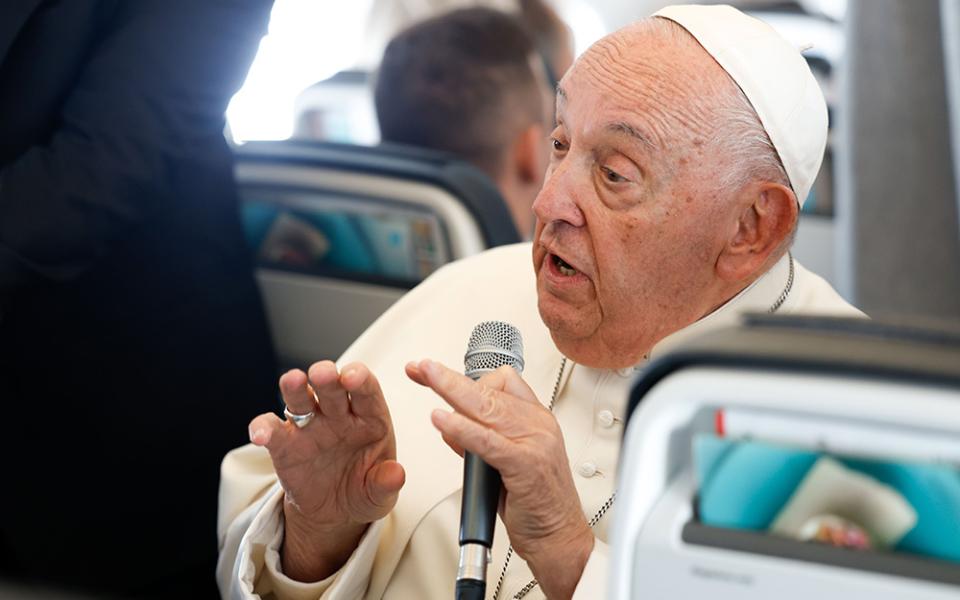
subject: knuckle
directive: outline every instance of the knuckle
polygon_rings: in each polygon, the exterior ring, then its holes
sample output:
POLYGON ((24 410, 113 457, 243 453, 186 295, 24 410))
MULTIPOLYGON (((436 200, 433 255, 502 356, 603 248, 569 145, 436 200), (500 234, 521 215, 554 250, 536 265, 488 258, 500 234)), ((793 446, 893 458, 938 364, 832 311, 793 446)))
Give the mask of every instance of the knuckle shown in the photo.
POLYGON ((498 390, 481 383, 479 391, 478 413, 481 418, 488 421, 495 420, 498 415, 500 408, 500 400, 498 390))
POLYGON ((495 444, 493 432, 490 428, 483 428, 479 441, 479 445, 483 454, 488 454, 495 449, 495 444))
POLYGON ((486 373, 477 381, 489 387, 498 389, 502 388, 504 377, 502 369, 510 367, 501 366, 494 370, 486 373))

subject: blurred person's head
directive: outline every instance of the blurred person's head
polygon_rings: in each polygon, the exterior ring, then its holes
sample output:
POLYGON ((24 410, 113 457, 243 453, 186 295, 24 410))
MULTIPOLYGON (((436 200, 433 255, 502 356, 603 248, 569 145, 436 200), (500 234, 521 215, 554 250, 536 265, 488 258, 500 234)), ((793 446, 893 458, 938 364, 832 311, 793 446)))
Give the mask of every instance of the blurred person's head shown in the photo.
POLYGON ((572 31, 560 17, 556 11, 544 0, 518 0, 519 16, 533 38, 538 51, 545 63, 549 82, 553 88, 574 62, 574 43, 572 31))
POLYGON ((547 159, 547 85, 542 63, 531 35, 518 19, 500 11, 480 7, 455 11, 421 22, 401 32, 387 45, 376 81, 375 102, 382 140, 436 149, 457 155, 481 169, 497 184, 522 237, 528 238, 533 230, 532 203, 542 183, 547 159))
POLYGON ((518 17, 531 34, 534 44, 545 60, 552 79, 552 87, 572 63, 574 52, 574 42, 572 32, 554 8, 559 3, 566 3, 567 0, 418 0, 414 3, 394 0, 373 0, 364 32, 364 51, 359 63, 362 67, 373 67, 378 64, 387 42, 403 29, 426 19, 457 9, 482 7, 499 10, 518 17))

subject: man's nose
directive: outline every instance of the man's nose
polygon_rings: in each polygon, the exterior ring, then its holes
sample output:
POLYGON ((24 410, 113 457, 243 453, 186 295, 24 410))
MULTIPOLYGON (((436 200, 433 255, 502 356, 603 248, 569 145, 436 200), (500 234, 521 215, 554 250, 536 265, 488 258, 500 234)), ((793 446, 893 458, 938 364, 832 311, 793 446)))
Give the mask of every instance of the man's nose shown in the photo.
POLYGON ((585 224, 585 219, 579 205, 579 191, 577 170, 571 167, 569 159, 562 162, 547 173, 542 187, 533 204, 533 211, 541 223, 546 224, 557 221, 565 222, 578 227, 585 224))

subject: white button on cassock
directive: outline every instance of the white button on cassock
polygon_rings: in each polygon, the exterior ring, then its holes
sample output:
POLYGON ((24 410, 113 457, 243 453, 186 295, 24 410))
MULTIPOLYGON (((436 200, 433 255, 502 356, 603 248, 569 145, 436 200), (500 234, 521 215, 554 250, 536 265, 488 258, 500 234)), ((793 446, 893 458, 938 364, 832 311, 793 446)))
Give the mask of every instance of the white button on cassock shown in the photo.
POLYGON ((578 469, 579 474, 584 477, 587 478, 594 476, 597 472, 597 466, 593 463, 588 461, 581 464, 578 469))
POLYGON ((607 410, 603 410, 598 413, 598 421, 602 428, 611 428, 614 424, 616 420, 615 416, 611 411, 607 410))

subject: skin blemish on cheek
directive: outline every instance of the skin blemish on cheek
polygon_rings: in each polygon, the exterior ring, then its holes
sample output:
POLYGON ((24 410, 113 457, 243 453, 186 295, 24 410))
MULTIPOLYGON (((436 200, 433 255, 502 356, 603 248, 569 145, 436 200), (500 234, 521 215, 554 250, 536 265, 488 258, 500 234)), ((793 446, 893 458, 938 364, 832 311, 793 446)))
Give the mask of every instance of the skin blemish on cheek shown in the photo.
POLYGON ((688 196, 684 199, 687 204, 691 204, 693 202, 693 198, 692 196, 688 196))
POLYGON ((631 231, 637 228, 640 223, 640 219, 634 217, 633 218, 629 218, 624 221, 624 224, 628 231, 631 231))

